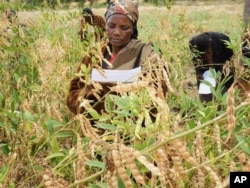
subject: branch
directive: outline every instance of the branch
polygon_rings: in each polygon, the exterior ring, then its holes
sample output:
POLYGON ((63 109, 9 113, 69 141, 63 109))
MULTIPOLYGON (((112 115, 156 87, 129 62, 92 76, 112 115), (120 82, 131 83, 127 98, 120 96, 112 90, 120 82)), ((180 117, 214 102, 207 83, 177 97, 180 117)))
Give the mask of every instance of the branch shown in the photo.
MULTIPOLYGON (((148 147, 141 151, 142 154, 145 154, 153 151, 168 143, 183 137, 195 132, 199 130, 204 128, 205 127, 218 121, 227 115, 227 112, 224 113, 215 118, 200 125, 194 128, 184 132, 171 137, 170 138, 165 140, 160 143, 156 143, 148 147)), ((246 106, 250 105, 250 102, 243 102, 235 108, 236 111, 246 106)))

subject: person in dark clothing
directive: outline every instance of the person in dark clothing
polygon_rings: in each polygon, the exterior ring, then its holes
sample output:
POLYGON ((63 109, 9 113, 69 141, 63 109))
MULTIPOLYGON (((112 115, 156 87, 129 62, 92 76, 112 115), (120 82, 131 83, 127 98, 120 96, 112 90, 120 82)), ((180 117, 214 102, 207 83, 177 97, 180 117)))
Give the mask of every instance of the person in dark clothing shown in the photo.
MULTIPOLYGON (((78 32, 81 41, 87 41, 91 38, 94 38, 93 42, 97 42, 103 39, 104 38, 105 28, 105 20, 102 16, 94 14, 92 10, 89 8, 84 8, 82 11, 82 15, 83 17, 80 22, 80 28, 78 32), (88 36, 89 35, 91 36, 88 36)), ((90 40, 89 42, 91 42, 90 40)))
POLYGON ((196 73, 197 85, 199 92, 199 98, 203 101, 208 102, 213 100, 212 92, 210 86, 202 81, 203 80, 209 82, 211 86, 215 88, 218 85, 219 81, 223 81, 226 77, 227 79, 223 85, 222 92, 223 95, 226 92, 234 82, 234 75, 233 68, 230 69, 230 71, 224 71, 224 67, 227 61, 229 61, 233 55, 233 50, 229 48, 226 43, 230 42, 230 38, 226 35, 222 33, 218 32, 204 32, 193 37, 189 42, 189 46, 193 57, 193 61, 195 68, 196 73), (216 78, 216 74, 219 72, 221 73, 221 78, 216 78))

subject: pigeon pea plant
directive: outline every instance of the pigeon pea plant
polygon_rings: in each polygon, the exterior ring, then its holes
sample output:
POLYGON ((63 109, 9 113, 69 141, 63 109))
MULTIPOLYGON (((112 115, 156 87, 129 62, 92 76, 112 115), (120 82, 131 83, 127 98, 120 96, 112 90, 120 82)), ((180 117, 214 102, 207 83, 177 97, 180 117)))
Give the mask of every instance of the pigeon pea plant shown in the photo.
MULTIPOLYGON (((69 82, 75 75, 76 70, 82 57, 87 54, 91 45, 86 42, 81 42, 77 33, 81 15, 79 10, 60 11, 56 10, 41 10, 35 17, 27 11, 22 13, 27 16, 25 27, 21 27, 6 29, 5 20, 1 18, 0 55, 1 60, 0 71, 0 153, 0 187, 63 187, 67 188, 80 187, 102 188, 111 187, 145 187, 227 187, 229 183, 229 171, 250 171, 250 163, 249 158, 250 152, 249 133, 250 127, 249 106, 249 98, 240 98, 238 89, 233 87, 223 96, 219 95, 220 87, 213 91, 216 96, 216 101, 205 104, 198 101, 193 67, 187 41, 192 35, 207 29, 231 33, 232 42, 229 46, 234 49, 235 53, 232 63, 238 65, 240 54, 240 44, 241 28, 240 19, 235 15, 241 13, 241 6, 236 2, 218 5, 208 4, 209 9, 205 11, 203 6, 198 5, 180 4, 174 5, 170 8, 158 7, 159 11, 149 14, 152 7, 143 6, 140 8, 150 11, 140 11, 139 34, 140 39, 146 41, 154 43, 156 50, 160 50, 168 68, 165 77, 169 90, 166 96, 162 95, 161 88, 150 85, 150 78, 128 85, 119 85, 110 89, 120 93, 119 95, 106 94, 105 99, 105 113, 100 115, 90 106, 86 105, 87 112, 76 116, 72 115, 67 108, 65 102, 68 90, 69 82), (224 6, 231 7, 230 11, 237 11, 232 15, 224 6), (219 18, 223 11, 223 21, 219 18), (91 122, 95 122, 95 127, 91 126, 91 122)), ((85 74, 89 71, 83 68, 81 72, 85 74)))

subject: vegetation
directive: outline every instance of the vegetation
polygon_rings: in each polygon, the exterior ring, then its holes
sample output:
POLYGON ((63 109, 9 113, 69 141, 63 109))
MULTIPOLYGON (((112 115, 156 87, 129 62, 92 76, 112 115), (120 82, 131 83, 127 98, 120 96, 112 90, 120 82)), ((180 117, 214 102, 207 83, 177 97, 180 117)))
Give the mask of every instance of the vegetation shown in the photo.
MULTIPOLYGON (((240 44, 240 38, 243 30, 242 17, 243 6, 242 1, 232 1, 224 3, 207 4, 201 3, 180 2, 170 7, 140 6, 139 37, 144 41, 153 42, 156 49, 161 49, 163 58, 167 61, 169 69, 169 92, 164 99, 160 90, 155 90, 142 84, 138 84, 126 89, 133 89, 128 95, 125 91, 121 96, 106 95, 106 113, 100 117, 90 106, 88 110, 92 117, 88 119, 85 113, 74 117, 66 107, 65 100, 68 93, 69 82, 73 77, 81 59, 88 52, 89 44, 81 43, 77 34, 79 21, 81 16, 79 9, 61 10, 56 10, 45 9, 27 12, 18 12, 19 20, 27 26, 6 29, 6 20, 1 18, 0 62, 0 187, 66 187, 70 188, 77 187, 103 188, 108 187, 175 187, 204 187, 208 188, 221 187, 229 187, 229 171, 250 171, 250 163, 249 158, 250 152, 249 133, 250 129, 249 98, 243 99, 239 98, 237 89, 232 87, 226 96, 220 96, 218 90, 213 92, 217 97, 215 102, 205 105, 199 102, 197 95, 194 71, 188 46, 188 40, 194 35, 203 31, 214 30, 223 32, 229 35, 232 41, 230 47, 234 49, 235 53, 232 63, 236 65, 236 73, 239 74, 240 44), (148 106, 157 107, 156 122, 150 119, 148 106), (98 134, 97 129, 90 126, 90 121, 96 121, 95 126, 103 130, 105 134, 98 134)), ((4 2, 1 6, 2 13, 9 4, 4 2)), ((99 14, 103 14, 104 9, 94 9, 99 14)))

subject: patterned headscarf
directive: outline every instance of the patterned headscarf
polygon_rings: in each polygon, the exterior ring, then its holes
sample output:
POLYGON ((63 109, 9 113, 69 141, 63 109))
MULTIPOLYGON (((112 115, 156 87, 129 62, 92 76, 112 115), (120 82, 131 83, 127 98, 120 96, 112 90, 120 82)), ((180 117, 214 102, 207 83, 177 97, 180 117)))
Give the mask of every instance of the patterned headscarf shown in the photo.
POLYGON ((137 39, 138 35, 137 22, 139 17, 138 6, 138 1, 136 0, 110 0, 109 4, 108 5, 107 10, 105 14, 106 22, 110 16, 114 14, 122 14, 127 16, 132 22, 134 31, 131 37, 132 38, 137 39))
POLYGON ((134 23, 136 23, 138 20, 139 15, 138 10, 138 1, 136 0, 111 0, 109 4, 106 12, 105 15, 106 21, 111 15, 116 14, 121 14, 125 15, 134 23))

